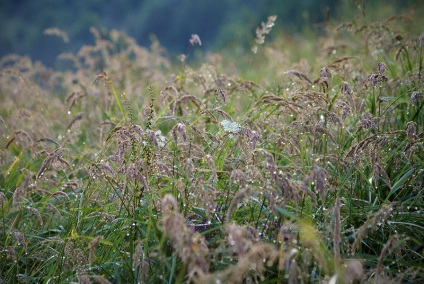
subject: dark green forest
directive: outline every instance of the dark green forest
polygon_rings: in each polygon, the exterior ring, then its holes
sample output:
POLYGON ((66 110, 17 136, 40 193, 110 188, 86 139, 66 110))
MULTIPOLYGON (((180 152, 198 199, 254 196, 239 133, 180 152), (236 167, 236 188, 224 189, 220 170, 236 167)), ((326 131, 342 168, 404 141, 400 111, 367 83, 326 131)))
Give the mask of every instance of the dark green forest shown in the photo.
POLYGON ((398 12, 416 6, 422 6, 421 1, 412 0, 370 1, 348 0, 338 1, 330 0, 318 1, 306 0, 302 1, 238 0, 219 1, 213 0, 194 1, 186 0, 158 0, 154 1, 116 0, 107 1, 93 0, 88 1, 84 0, 68 1, 63 0, 21 1, 4 0, 0 5, 0 56, 13 53, 30 55, 32 59, 37 59, 48 65, 54 65, 57 56, 63 52, 76 52, 82 45, 93 43, 94 39, 90 32, 90 27, 95 27, 99 30, 108 30, 115 29, 126 32, 130 36, 136 39, 137 43, 144 46, 150 46, 153 37, 159 41, 164 48, 173 53, 186 53, 188 46, 188 40, 191 34, 198 34, 202 39, 204 50, 222 50, 222 48, 244 48, 250 44, 254 37, 254 31, 258 23, 265 20, 268 15, 277 15, 279 23, 277 29, 293 34, 308 30, 314 33, 319 33, 330 12, 330 20, 338 20, 360 14, 365 5, 370 18, 375 14, 384 16, 393 12, 398 12), (58 28, 67 34, 69 40, 64 41, 60 38, 46 35, 44 30, 53 27, 58 28))

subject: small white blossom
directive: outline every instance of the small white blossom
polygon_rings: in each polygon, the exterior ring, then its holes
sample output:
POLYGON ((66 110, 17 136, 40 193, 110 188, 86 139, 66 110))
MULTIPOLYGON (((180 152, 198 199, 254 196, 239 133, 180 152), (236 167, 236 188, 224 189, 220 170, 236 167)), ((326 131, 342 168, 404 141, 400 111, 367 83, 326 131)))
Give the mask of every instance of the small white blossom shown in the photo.
POLYGON ((232 122, 227 120, 223 120, 221 123, 222 127, 223 125, 224 130, 234 134, 237 133, 238 133, 242 130, 241 129, 240 125, 235 122, 232 122))
POLYGON ((156 137, 159 139, 158 144, 161 148, 162 147, 165 145, 166 139, 163 135, 162 136, 161 130, 157 130, 155 133, 156 137))
POLYGON ((202 44, 200 37, 196 34, 192 34, 190 40, 189 40, 191 45, 199 44, 197 45, 201 46, 202 44))

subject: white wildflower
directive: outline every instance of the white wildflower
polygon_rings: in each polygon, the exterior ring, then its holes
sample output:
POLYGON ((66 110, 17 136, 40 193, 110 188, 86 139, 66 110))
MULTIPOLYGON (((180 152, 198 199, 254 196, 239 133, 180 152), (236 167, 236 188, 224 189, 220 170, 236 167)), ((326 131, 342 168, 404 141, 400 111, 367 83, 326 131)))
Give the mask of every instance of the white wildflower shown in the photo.
POLYGON ((227 120, 223 120, 221 123, 222 127, 223 125, 224 130, 233 134, 239 133, 241 130, 241 129, 240 125, 235 122, 232 122, 227 120))
POLYGON ((155 136, 159 139, 158 144, 161 147, 165 146, 166 139, 167 138, 163 136, 161 132, 161 130, 157 130, 155 133, 155 136))

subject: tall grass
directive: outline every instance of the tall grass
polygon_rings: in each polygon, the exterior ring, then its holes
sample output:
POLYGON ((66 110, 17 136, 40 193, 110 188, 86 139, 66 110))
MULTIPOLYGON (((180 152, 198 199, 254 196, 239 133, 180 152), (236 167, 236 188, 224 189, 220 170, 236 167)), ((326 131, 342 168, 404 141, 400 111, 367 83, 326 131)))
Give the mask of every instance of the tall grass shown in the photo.
POLYGON ((174 60, 154 41, 149 49, 138 46, 132 38, 114 30, 104 35, 92 28, 96 44, 82 47, 77 54, 63 54, 60 59, 73 64, 71 69, 52 70, 26 57, 11 55, 1 59, 0 88, 2 103, 0 107, 1 160, 0 173, 0 283, 314 283, 423 282, 424 195, 423 34, 411 34, 396 25, 402 18, 369 24, 356 21, 330 27, 315 43, 302 38, 301 46, 314 49, 313 60, 291 61, 297 47, 280 41, 264 44, 264 35, 269 33, 276 19, 271 16, 257 32, 260 39, 254 47, 255 54, 248 54, 238 63, 219 54, 207 54, 199 67, 192 67, 189 62, 174 60))

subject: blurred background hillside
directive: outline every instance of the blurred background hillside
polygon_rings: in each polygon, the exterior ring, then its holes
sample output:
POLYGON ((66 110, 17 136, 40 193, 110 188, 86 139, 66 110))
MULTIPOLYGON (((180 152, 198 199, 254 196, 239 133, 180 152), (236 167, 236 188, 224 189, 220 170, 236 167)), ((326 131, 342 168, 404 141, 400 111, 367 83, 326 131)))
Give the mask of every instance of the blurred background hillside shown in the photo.
POLYGON ((187 52, 190 36, 195 33, 199 35, 203 43, 202 50, 219 50, 223 48, 249 48, 255 36, 255 28, 270 15, 278 15, 277 24, 272 34, 277 36, 280 30, 290 34, 306 32, 322 33, 326 17, 327 6, 331 15, 331 21, 349 21, 357 17, 364 17, 361 12, 364 2, 366 7, 366 17, 374 21, 381 17, 415 11, 415 16, 420 14, 416 11, 423 11, 423 0, 396 0, 384 1, 344 0, 340 1, 332 0, 315 1, 311 0, 273 0, 161 0, 75 0, 71 1, 59 0, 2 0, 0 4, 0 56, 12 53, 27 54, 49 66, 54 66, 57 56, 64 52, 75 52, 84 44, 93 43, 93 37, 90 33, 90 26, 100 29, 116 29, 125 32, 141 45, 149 46, 153 35, 169 52, 177 54, 187 52), (48 36, 43 33, 44 29, 56 27, 67 33, 70 41, 64 41, 60 37, 48 36))

